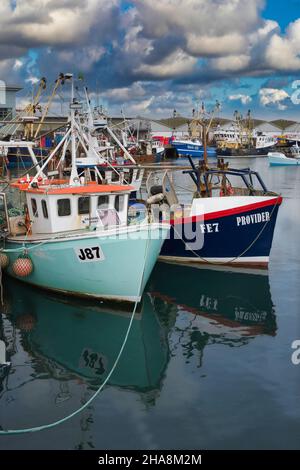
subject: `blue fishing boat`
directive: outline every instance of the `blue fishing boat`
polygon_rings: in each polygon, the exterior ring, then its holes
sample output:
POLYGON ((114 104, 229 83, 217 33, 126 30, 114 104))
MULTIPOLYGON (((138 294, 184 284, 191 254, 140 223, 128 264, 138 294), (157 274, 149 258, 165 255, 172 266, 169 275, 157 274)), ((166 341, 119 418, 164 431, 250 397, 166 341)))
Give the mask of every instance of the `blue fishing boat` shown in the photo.
MULTIPOLYGON (((200 158, 204 156, 204 147, 202 143, 198 140, 192 141, 194 140, 172 140, 172 147, 175 148, 179 157, 187 157, 200 158)), ((207 147, 207 157, 216 157, 217 155, 216 149, 213 147, 207 147)))
POLYGON ((221 266, 228 265, 267 269, 279 207, 282 202, 282 196, 268 190, 258 173, 249 169, 238 169, 230 168, 223 161, 219 161, 218 166, 210 168, 203 162, 196 166, 190 157, 191 169, 183 172, 190 176, 195 186, 195 192, 191 204, 184 204, 180 200, 168 171, 163 174, 160 185, 155 174, 150 174, 147 182, 148 204, 158 205, 160 209, 157 213, 171 220, 171 234, 164 244, 160 256, 161 260, 185 263, 207 263, 214 266, 221 266), (236 180, 234 185, 229 179, 236 180))

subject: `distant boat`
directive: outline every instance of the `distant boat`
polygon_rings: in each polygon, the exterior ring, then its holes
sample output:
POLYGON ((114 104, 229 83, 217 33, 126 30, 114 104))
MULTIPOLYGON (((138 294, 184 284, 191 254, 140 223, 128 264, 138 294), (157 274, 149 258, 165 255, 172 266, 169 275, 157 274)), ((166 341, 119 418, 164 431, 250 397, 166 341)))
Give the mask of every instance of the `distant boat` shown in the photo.
MULTIPOLYGON (((172 143, 173 148, 175 148, 179 157, 185 157, 189 156, 193 158, 200 158, 204 156, 204 147, 202 143, 198 140, 174 140, 172 143)), ((207 153, 208 157, 214 157, 217 155, 215 147, 207 147, 207 153)))
POLYGON ((292 156, 287 156, 287 155, 281 152, 269 152, 268 154, 269 162, 270 166, 295 166, 300 165, 300 147, 297 145, 295 145, 290 148, 290 155, 292 156))
POLYGON ((277 137, 265 134, 254 129, 254 123, 252 119, 250 111, 249 111, 245 120, 241 114, 235 111, 235 122, 233 122, 231 128, 223 129, 220 127, 214 132, 214 138, 217 144, 217 152, 219 156, 224 156, 228 157, 233 156, 267 156, 268 152, 275 149, 277 142, 277 137))
POLYGON ((284 154, 280 152, 271 152, 268 154, 269 162, 270 166, 295 166, 300 165, 300 158, 290 157, 288 157, 284 154))

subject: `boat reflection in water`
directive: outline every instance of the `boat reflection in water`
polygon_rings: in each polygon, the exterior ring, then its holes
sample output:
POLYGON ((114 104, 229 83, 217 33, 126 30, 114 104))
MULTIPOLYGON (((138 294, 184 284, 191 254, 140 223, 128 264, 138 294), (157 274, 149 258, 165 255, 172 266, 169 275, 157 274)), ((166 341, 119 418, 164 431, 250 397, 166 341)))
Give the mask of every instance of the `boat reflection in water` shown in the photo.
MULTIPOLYGON (((67 298, 43 292, 10 279, 6 279, 5 290, 7 295, 6 310, 3 320, 9 333, 4 335, 7 346, 7 354, 14 368, 14 358, 16 339, 20 331, 21 335, 20 345, 30 357, 31 365, 37 374, 47 371, 48 377, 65 381, 79 379, 96 389, 109 374, 118 355, 126 334, 132 312, 126 311, 112 310, 104 304, 67 298)), ((166 336, 158 321, 149 297, 145 294, 140 308, 136 313, 125 349, 115 371, 107 384, 113 386, 132 389, 141 393, 153 392, 160 389, 162 379, 168 360, 168 346, 166 336)))
MULTIPOLYGON (((0 320, 0 339, 6 344, 6 358, 12 365, 0 372, 0 424, 4 429, 30 427, 57 420, 78 408, 89 399, 111 370, 124 340, 132 312, 111 310, 103 304, 66 298, 35 289, 11 279, 6 279, 4 286, 6 297, 0 320)), ((158 403, 163 385, 168 380, 167 369, 169 361, 180 361, 180 355, 188 365, 193 359, 197 368, 202 367, 205 348, 217 344, 239 348, 260 335, 276 336, 277 325, 267 276, 203 269, 158 263, 147 287, 140 309, 135 317, 126 347, 105 391, 104 403, 108 411, 115 398, 122 410, 123 402, 120 394, 112 393, 112 388, 131 394, 136 394, 140 402, 149 410, 158 403)), ((68 446, 78 449, 94 447, 95 429, 92 425, 97 404, 97 400, 79 416, 80 422, 72 424, 73 433, 68 434, 68 446)), ((212 363, 207 360, 208 366, 212 367, 212 363)), ((201 379, 195 375, 195 380, 201 379)))
MULTIPOLYGON (((197 268, 163 263, 158 263, 152 276, 140 308, 135 317, 126 347, 115 371, 109 381, 109 385, 133 390, 143 393, 150 392, 149 401, 154 398, 161 388, 170 356, 170 349, 174 354, 174 340, 178 339, 183 348, 183 354, 189 357, 209 344, 223 344, 231 346, 242 346, 258 335, 275 336, 277 329, 268 276, 197 268)), ((2 319, 2 336, 7 345, 7 360, 11 361, 13 369, 18 333, 20 332, 19 344, 30 357, 31 367, 38 373, 47 372, 51 378, 68 381, 77 378, 95 388, 101 384, 111 370, 124 340, 129 323, 131 312, 112 310, 103 304, 60 297, 31 288, 8 278, 5 285, 6 296, 6 312, 2 319)))
POLYGON ((158 314, 161 324, 172 325, 176 340, 173 334, 171 349, 176 349, 176 342, 182 346, 184 355, 188 358, 200 351, 200 365, 202 365, 202 354, 205 347, 210 344, 222 344, 232 346, 241 346, 247 344, 255 337, 259 335, 266 335, 275 336, 277 329, 276 318, 270 292, 269 279, 267 275, 242 273, 220 270, 198 268, 162 263, 158 263, 151 279, 149 287, 153 303, 158 314))

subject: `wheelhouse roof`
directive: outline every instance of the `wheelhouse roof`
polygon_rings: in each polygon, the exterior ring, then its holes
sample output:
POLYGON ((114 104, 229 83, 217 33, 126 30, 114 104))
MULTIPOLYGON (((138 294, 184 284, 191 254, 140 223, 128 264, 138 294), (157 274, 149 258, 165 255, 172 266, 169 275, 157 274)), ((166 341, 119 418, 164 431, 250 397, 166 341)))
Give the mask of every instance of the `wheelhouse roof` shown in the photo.
POLYGON ((11 184, 11 186, 25 192, 35 194, 60 195, 83 195, 117 193, 128 193, 134 190, 134 187, 127 185, 117 185, 112 184, 108 185, 102 185, 94 183, 89 183, 85 185, 79 186, 69 186, 68 181, 62 180, 51 180, 53 181, 39 182, 37 183, 37 187, 32 187, 30 182, 19 181, 11 184))

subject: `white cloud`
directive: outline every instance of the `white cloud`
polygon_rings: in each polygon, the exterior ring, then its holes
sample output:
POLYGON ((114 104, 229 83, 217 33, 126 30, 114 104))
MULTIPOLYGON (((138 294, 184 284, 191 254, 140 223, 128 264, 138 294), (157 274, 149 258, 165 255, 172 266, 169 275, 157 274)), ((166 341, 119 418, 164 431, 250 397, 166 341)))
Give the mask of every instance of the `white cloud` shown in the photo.
POLYGON ((135 82, 132 86, 128 87, 114 88, 102 94, 102 96, 110 101, 126 102, 126 101, 139 99, 144 96, 146 92, 141 83, 142 82, 135 82))
POLYGON ((155 97, 153 96, 148 99, 139 101, 138 103, 133 104, 129 106, 128 111, 129 113, 133 114, 137 114, 142 113, 147 114, 149 110, 155 99, 155 97))
POLYGON ((189 56, 181 50, 176 50, 164 60, 159 63, 155 64, 148 64, 146 63, 139 66, 136 70, 137 73, 145 74, 151 77, 158 77, 162 79, 174 78, 175 77, 183 76, 190 73, 194 68, 197 62, 197 59, 189 56))
MULTIPOLYGON (((19 0, 13 10, 10 0, 0 0, 0 71, 3 79, 8 78, 13 82, 33 82, 50 71, 51 81, 59 72, 74 69, 82 70, 88 81, 94 84, 97 78, 99 89, 105 89, 106 99, 119 109, 124 102, 138 112, 157 109, 167 110, 172 101, 177 103, 181 110, 192 108, 197 86, 206 88, 208 82, 245 76, 265 76, 279 70, 285 73, 300 70, 300 19, 290 24, 285 33, 281 32, 278 22, 262 18, 264 0, 161 0, 157 2, 150 0, 132 0, 132 7, 125 11, 121 8, 122 0, 19 0), (180 86, 184 87, 183 92, 170 97, 173 90, 179 91, 180 86), (185 100, 184 94, 193 97, 185 100), (138 110, 140 99, 142 110, 138 110)), ((263 106, 274 105, 281 109, 286 106, 287 97, 279 98, 277 92, 266 92, 264 88, 259 96, 263 106)), ((245 104, 250 103, 252 98, 239 89, 233 91, 229 98, 245 104)))
POLYGON ((299 19, 288 26, 286 36, 281 36, 277 33, 273 35, 266 50, 266 61, 271 68, 276 70, 291 71, 295 71, 300 70, 300 19, 299 19))
POLYGON ((105 25, 105 19, 107 19, 107 14, 113 6, 118 6, 119 0, 110 0, 110 3, 103 0, 85 0, 84 2, 77 0, 34 0, 18 1, 15 8, 12 8, 10 0, 1 0, 0 14, 0 18, 1 29, 0 38, 11 37, 12 27, 15 40, 20 42, 41 44, 42 43, 56 45, 75 44, 79 43, 89 35, 90 29, 96 25, 105 25))
POLYGON ((92 66, 98 62, 105 53, 105 48, 100 46, 96 46, 90 45, 91 46, 76 49, 74 50, 65 50, 57 54, 59 60, 64 63, 72 67, 76 64, 79 64, 81 70, 86 71, 90 70, 92 66))
POLYGON ((244 105, 248 104, 252 102, 252 100, 251 96, 243 94, 237 94, 235 95, 231 95, 227 98, 231 101, 242 101, 240 102, 244 105))
POLYGON ((16 70, 17 70, 21 69, 24 64, 22 60, 18 59, 16 59, 14 63, 13 69, 16 70))
POLYGON ((133 0, 139 13, 146 35, 158 38, 170 33, 170 30, 176 31, 180 34, 193 34, 200 37, 204 35, 213 37, 217 35, 220 41, 224 35, 227 36, 232 30, 233 25, 236 34, 243 33, 243 34, 251 32, 257 25, 260 21, 260 11, 264 2, 261 0, 210 0, 209 2, 206 0, 162 0, 159 2, 153 2, 153 0, 133 0), (243 20, 241 22, 241 13, 243 20))
POLYGON ((222 37, 216 36, 201 35, 193 33, 187 33, 187 48, 188 52, 194 55, 201 56, 216 56, 227 55, 231 54, 238 53, 243 50, 247 47, 247 39, 242 35, 235 32, 224 34, 222 37))
POLYGON ((40 79, 38 77, 34 76, 28 76, 30 77, 26 78, 25 82, 27 83, 31 83, 29 84, 34 85, 38 83, 40 79))
POLYGON ((264 106, 276 105, 279 110, 285 110, 287 107, 285 103, 289 98, 290 98, 288 93, 284 90, 282 89, 266 88, 262 88, 259 93, 260 101, 260 103, 264 106))
POLYGON ((247 68, 250 63, 251 57, 248 55, 243 54, 239 55, 232 55, 210 60, 212 68, 214 68, 220 71, 226 72, 227 71, 235 72, 240 71, 246 68, 247 68))

